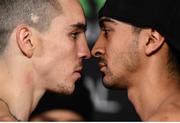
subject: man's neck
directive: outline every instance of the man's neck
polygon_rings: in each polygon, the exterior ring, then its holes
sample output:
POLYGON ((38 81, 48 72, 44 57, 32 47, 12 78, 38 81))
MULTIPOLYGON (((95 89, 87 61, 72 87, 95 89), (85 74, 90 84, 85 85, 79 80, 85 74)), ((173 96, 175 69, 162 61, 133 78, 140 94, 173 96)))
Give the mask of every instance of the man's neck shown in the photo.
POLYGON ((34 78, 30 75, 32 73, 27 72, 25 69, 21 68, 15 68, 8 70, 5 65, 3 67, 3 64, 0 64, 1 68, 3 68, 2 72, 0 74, 0 85, 1 83, 0 90, 0 96, 1 102, 3 102, 6 106, 6 108, 5 108, 9 113, 10 116, 17 120, 23 121, 27 121, 30 114, 34 109, 41 97, 44 93, 44 91, 40 90, 38 90, 34 87, 33 82, 35 80, 29 80, 34 78), (16 69, 18 70, 13 70, 16 69))
POLYGON ((146 72, 148 73, 143 73, 143 76, 139 77, 135 77, 140 79, 136 80, 139 84, 137 86, 131 87, 128 88, 128 96, 131 101, 135 107, 142 120, 146 120, 157 111, 160 106, 165 102, 166 102, 165 100, 177 93, 178 89, 176 81, 167 77, 169 76, 160 72, 155 74, 155 72, 146 72))
POLYGON ((0 110, 1 108, 0 113, 0 121, 22 121, 17 119, 19 118, 16 118, 16 116, 14 116, 11 112, 7 103, 5 103, 7 102, 2 99, 0 99, 0 110))

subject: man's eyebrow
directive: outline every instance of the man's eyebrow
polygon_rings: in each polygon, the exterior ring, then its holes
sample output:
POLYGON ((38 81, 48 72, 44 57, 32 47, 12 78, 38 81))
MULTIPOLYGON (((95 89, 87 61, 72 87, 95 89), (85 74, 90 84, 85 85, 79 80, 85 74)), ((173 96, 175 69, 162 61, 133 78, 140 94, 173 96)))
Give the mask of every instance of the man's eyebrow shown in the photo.
POLYGON ((85 23, 79 22, 75 24, 70 25, 72 26, 71 27, 76 29, 79 30, 86 31, 87 27, 87 24, 85 23))
POLYGON ((104 27, 105 27, 105 22, 114 23, 112 24, 117 24, 115 21, 110 18, 106 17, 104 17, 100 19, 99 24, 101 28, 104 27))

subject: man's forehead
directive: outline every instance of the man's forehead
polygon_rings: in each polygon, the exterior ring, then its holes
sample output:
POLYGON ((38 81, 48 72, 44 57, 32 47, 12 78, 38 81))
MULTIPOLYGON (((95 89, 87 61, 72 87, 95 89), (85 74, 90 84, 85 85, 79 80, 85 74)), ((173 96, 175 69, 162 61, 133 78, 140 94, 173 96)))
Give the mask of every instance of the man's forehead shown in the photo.
POLYGON ((63 9, 65 9, 66 11, 71 11, 78 8, 81 8, 81 6, 79 0, 60 0, 60 3, 62 5, 63 9), (67 10, 68 9, 68 10, 67 10))
POLYGON ((99 22, 103 22, 103 23, 107 22, 117 24, 118 22, 118 21, 112 18, 108 17, 101 17, 99 21, 99 22))
POLYGON ((117 26, 118 25, 125 25, 132 26, 132 25, 123 21, 121 21, 108 17, 101 17, 99 21, 100 26, 113 25, 117 26))
POLYGON ((114 19, 107 17, 101 17, 99 21, 99 23, 101 27, 106 25, 107 24, 112 24, 117 25, 118 23, 118 21, 114 19))
POLYGON ((62 0, 67 2, 62 2, 63 3, 62 8, 63 6, 63 15, 72 20, 72 21, 76 21, 83 22, 84 21, 85 23, 85 18, 83 10, 80 4, 80 3, 75 0, 76 1, 72 0, 62 0), (67 1, 69 1, 68 3, 67 1))
POLYGON ((63 21, 66 21, 66 24, 72 27, 78 27, 76 26, 81 27, 87 24, 87 23, 84 17, 80 17, 78 18, 74 17, 70 16, 72 17, 65 17, 65 20, 63 21))

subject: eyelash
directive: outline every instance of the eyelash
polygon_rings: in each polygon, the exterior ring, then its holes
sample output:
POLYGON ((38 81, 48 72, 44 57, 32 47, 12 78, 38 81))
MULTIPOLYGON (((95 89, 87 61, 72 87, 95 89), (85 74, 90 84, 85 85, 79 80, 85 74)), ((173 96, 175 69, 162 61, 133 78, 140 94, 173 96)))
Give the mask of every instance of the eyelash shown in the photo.
POLYGON ((109 34, 109 33, 111 30, 103 28, 102 30, 104 33, 104 35, 107 39, 109 34))
POLYGON ((77 40, 80 33, 81 32, 73 32, 72 34, 71 32, 71 37, 73 40, 77 40))

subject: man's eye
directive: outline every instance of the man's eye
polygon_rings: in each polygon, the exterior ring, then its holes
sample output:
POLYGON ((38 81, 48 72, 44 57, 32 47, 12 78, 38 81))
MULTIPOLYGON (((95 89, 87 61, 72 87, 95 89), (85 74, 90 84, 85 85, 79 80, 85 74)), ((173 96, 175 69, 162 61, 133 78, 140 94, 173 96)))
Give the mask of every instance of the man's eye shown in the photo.
POLYGON ((73 40, 77 40, 80 33, 78 32, 73 32, 75 33, 71 33, 71 36, 73 40))
POLYGON ((105 29, 101 30, 104 32, 104 36, 107 37, 108 37, 108 35, 110 31, 111 30, 105 29))

